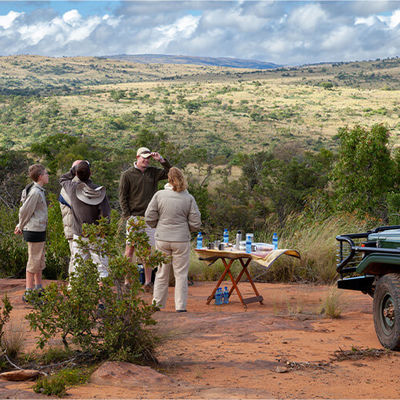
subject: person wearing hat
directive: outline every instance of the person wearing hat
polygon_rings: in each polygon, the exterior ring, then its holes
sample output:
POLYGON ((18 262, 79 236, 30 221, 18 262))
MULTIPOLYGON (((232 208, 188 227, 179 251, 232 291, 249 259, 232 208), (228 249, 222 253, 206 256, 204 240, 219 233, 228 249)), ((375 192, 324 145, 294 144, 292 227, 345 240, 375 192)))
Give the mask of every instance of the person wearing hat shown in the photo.
MULTIPOLYGON (((127 227, 130 218, 144 217, 146 209, 157 189, 159 181, 167 179, 169 170, 171 167, 170 163, 157 152, 151 152, 147 147, 141 147, 137 150, 136 161, 132 167, 122 173, 119 186, 119 199, 123 218, 127 219, 127 227), (162 169, 157 167, 149 166, 150 158, 161 163, 162 169)), ((146 292, 152 292, 151 276, 153 271, 145 266, 145 277, 144 288, 146 292)), ((134 243, 126 242, 125 256, 132 262, 134 253, 134 243)), ((154 248, 155 244, 154 234, 155 229, 146 224, 146 232, 149 238, 150 245, 154 248)))
POLYGON ((71 260, 69 273, 75 272, 75 261, 78 253, 85 259, 92 258, 92 260, 97 266, 100 278, 108 277, 108 262, 107 258, 100 255, 93 251, 89 251, 90 254, 83 253, 76 240, 78 239, 85 240, 82 236, 82 226, 84 223, 91 224, 96 224, 101 217, 109 217, 111 211, 105 188, 95 184, 89 179, 91 174, 90 167, 88 161, 82 161, 77 164, 73 163, 74 167, 66 174, 62 175, 59 182, 69 199, 69 204, 71 208, 72 220, 71 227, 73 236, 73 240, 71 248, 71 260))

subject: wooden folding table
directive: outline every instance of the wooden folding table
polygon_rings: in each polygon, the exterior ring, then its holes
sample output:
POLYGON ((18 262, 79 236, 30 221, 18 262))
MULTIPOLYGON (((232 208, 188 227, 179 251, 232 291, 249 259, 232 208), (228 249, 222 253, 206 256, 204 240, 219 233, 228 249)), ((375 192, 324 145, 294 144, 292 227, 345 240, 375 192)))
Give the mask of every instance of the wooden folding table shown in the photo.
POLYGON ((203 248, 201 249, 196 249, 199 259, 205 261, 210 265, 219 259, 220 259, 224 265, 225 269, 218 281, 212 292, 208 298, 206 303, 209 304, 214 298, 216 291, 228 273, 228 275, 233 285, 229 291, 229 298, 231 295, 234 289, 245 309, 247 309, 247 304, 255 302, 262 304, 263 298, 258 291, 249 273, 248 269, 251 259, 267 268, 279 257, 284 254, 298 258, 300 258, 299 251, 287 249, 274 250, 263 253, 248 253, 230 248, 224 250, 220 250, 203 248), (255 295, 254 297, 244 298, 239 289, 238 284, 244 274, 245 274, 253 289, 255 295), (235 260, 239 260, 242 267, 241 271, 235 279, 233 276, 231 270, 232 265, 235 260))

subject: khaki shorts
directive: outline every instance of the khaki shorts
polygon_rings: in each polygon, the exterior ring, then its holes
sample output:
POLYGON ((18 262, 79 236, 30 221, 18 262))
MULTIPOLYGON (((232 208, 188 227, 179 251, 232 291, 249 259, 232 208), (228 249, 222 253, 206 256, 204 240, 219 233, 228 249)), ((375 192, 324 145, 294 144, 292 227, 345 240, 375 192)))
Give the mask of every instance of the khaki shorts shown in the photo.
POLYGON ((45 269, 45 242, 27 242, 28 246, 28 260, 26 268, 27 272, 35 274, 40 272, 45 269))
MULTIPOLYGON (((156 247, 155 246, 155 231, 156 229, 151 227, 146 223, 144 230, 146 233, 149 239, 149 243, 152 248, 156 247)), ((136 216, 132 216, 127 220, 126 227, 126 235, 130 234, 129 233, 129 221, 132 219, 136 221, 137 221, 138 217, 136 216)), ((127 238, 126 243, 126 244, 130 246, 132 245, 130 241, 127 238)))

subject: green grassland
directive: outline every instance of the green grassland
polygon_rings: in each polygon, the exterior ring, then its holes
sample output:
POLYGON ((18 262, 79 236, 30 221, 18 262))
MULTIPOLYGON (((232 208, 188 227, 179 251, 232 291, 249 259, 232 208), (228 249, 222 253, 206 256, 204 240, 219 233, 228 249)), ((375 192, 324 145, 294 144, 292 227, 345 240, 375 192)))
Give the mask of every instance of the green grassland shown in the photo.
POLYGON ((63 132, 78 137, 95 137, 98 144, 121 148, 128 145, 138 130, 144 127, 153 131, 166 133, 171 141, 183 148, 198 145, 227 158, 238 152, 255 152, 293 144, 309 150, 336 147, 336 135, 339 127, 359 125, 369 127, 377 123, 385 124, 391 131, 390 144, 394 147, 400 144, 400 62, 398 58, 365 62, 326 64, 261 71, 207 66, 160 64, 143 64, 91 57, 69 58, 51 58, 35 56, 0 57, 0 146, 12 149, 26 149, 34 142, 47 135, 63 132))

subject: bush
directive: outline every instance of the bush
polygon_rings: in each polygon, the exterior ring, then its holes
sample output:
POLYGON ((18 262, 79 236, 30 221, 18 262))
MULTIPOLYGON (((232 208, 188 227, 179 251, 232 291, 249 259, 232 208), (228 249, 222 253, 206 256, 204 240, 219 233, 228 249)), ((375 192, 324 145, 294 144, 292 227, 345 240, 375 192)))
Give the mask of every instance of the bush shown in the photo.
POLYGON ((43 272, 44 276, 49 279, 65 279, 68 275, 68 267, 70 252, 68 242, 65 238, 60 205, 55 194, 50 193, 48 197, 50 201, 48 209, 48 224, 46 244, 46 268, 43 272))
POLYGON ((36 393, 40 393, 45 394, 49 396, 53 396, 62 397, 66 395, 66 390, 67 386, 74 386, 87 383, 93 368, 72 368, 68 369, 64 369, 55 374, 51 376, 47 376, 40 379, 36 383, 33 388, 36 393))
MULTIPOLYGON (((88 241, 79 243, 87 251, 89 247, 103 256, 107 256, 109 260, 109 278, 103 278, 100 285, 97 268, 91 260, 78 259, 76 271, 70 278, 70 290, 66 285, 53 283, 46 288, 40 299, 33 294, 30 301, 34 309, 27 317, 32 328, 40 332, 38 346, 42 349, 51 338, 60 335, 67 349, 71 342, 83 351, 98 359, 113 359, 134 362, 144 362, 155 361, 154 350, 156 339, 153 332, 148 327, 156 323, 151 317, 157 308, 144 302, 139 295, 142 290, 137 269, 123 254, 120 244, 125 242, 118 231, 118 216, 113 211, 110 223, 105 219, 100 220, 99 225, 84 225, 84 234, 88 241), (130 281, 131 285, 124 285, 125 277, 130 281)), ((137 222, 132 221, 131 241, 135 242, 137 256, 150 266, 157 266, 165 259, 160 252, 151 253, 147 236, 142 230, 145 221, 141 219, 137 222)))
POLYGON ((2 299, 3 307, 0 306, 0 352, 1 350, 0 357, 0 372, 3 367, 4 362, 3 357, 3 351, 5 352, 6 350, 3 338, 4 336, 4 328, 5 324, 9 321, 10 317, 10 313, 12 309, 11 303, 10 303, 8 298, 6 294, 2 299))
POLYGON ((21 236, 13 233, 14 229, 18 222, 18 209, 13 210, 3 205, 0 205, 0 278, 15 277, 19 278, 24 276, 25 268, 27 261, 27 247, 21 236))

